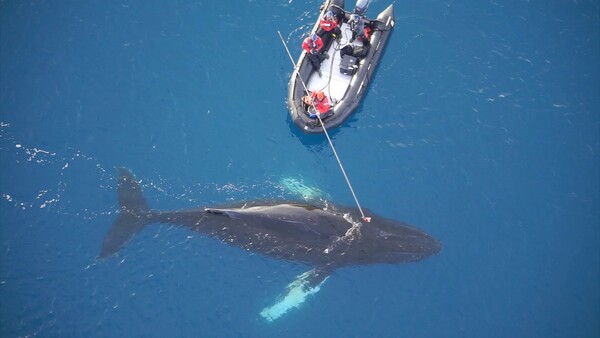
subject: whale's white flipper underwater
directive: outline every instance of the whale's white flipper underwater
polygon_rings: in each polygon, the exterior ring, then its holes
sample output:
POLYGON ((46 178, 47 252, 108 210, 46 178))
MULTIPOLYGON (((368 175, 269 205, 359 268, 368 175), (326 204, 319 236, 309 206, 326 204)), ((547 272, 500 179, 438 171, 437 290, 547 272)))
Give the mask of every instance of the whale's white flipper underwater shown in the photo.
POLYGON ((302 179, 290 177, 284 177, 279 180, 279 184, 286 192, 298 197, 305 201, 317 201, 321 199, 328 199, 328 195, 320 189, 309 185, 305 183, 302 179))
POLYGON ((263 318, 270 322, 274 321, 293 309, 301 306, 309 295, 312 295, 317 293, 328 278, 328 274, 318 285, 313 285, 312 280, 317 272, 313 269, 300 275, 291 283, 287 287, 287 291, 284 295, 280 296, 274 304, 262 310, 260 314, 263 318))
POLYGON ((372 222, 364 224, 351 220, 361 220, 360 210, 332 205, 321 206, 299 201, 246 202, 226 207, 171 211, 158 211, 149 209, 137 179, 126 169, 118 168, 119 175, 117 188, 120 207, 119 214, 103 240, 99 258, 106 258, 114 255, 138 232, 150 223, 162 223, 183 226, 231 245, 276 259, 304 264, 313 269, 299 276, 288 287, 286 292, 272 305, 261 311, 260 315, 268 321, 273 321, 302 304, 308 296, 316 293, 335 269, 349 266, 386 263, 390 264, 414 262, 435 254, 441 250, 441 244, 431 236, 406 224, 369 213, 372 217, 372 222))

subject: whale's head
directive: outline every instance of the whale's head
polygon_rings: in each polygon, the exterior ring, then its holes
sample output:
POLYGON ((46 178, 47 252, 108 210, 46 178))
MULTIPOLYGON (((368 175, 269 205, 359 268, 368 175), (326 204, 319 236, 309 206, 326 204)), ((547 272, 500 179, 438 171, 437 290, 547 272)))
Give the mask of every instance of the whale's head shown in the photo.
POLYGON ((352 252, 352 256, 359 262, 363 264, 384 263, 393 264, 420 261, 437 253, 442 249, 441 243, 436 239, 430 235, 420 230, 401 222, 389 219, 379 216, 373 216, 370 222, 362 222, 360 229, 360 241, 348 247, 352 252))

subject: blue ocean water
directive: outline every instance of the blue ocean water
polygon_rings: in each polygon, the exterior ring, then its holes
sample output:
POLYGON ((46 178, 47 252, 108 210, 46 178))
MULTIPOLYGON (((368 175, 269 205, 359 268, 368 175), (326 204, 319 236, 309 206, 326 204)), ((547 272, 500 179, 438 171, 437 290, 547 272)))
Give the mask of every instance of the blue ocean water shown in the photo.
MULTIPOLYGON (((287 178, 321 189, 335 203, 353 205, 353 200, 324 135, 302 135, 290 121, 286 107, 287 83, 292 68, 276 32, 280 29, 295 56, 299 54, 302 35, 313 25, 320 1, 158 1, 0 1, 0 297, 0 336, 129 337, 598 337, 600 333, 600 68, 600 7, 597 1, 441 1, 395 2, 397 25, 361 108, 331 135, 361 203, 375 213, 410 223, 436 236, 445 246, 437 256, 415 264, 356 267, 336 271, 319 293, 279 320, 268 324, 259 315, 306 266, 256 256, 179 228, 151 224, 112 260, 95 261, 103 238, 118 211, 114 166, 126 166, 141 179, 150 205, 159 209, 174 209, 245 200, 294 197, 280 183, 287 178)), ((372 1, 368 14, 374 15, 390 4, 383 0, 372 1)))

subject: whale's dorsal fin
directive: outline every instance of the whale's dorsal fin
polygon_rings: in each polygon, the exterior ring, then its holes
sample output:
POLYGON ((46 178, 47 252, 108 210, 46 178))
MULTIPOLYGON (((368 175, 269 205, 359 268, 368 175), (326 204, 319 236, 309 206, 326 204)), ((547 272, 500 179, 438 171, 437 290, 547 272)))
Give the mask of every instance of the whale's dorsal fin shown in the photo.
POLYGON ((208 208, 205 208, 204 211, 209 214, 214 215, 225 216, 231 218, 236 218, 237 213, 234 210, 228 209, 208 208))
POLYGON ((210 208, 205 208, 204 211, 210 214, 218 215, 222 215, 227 216, 227 214, 224 210, 220 209, 210 208))

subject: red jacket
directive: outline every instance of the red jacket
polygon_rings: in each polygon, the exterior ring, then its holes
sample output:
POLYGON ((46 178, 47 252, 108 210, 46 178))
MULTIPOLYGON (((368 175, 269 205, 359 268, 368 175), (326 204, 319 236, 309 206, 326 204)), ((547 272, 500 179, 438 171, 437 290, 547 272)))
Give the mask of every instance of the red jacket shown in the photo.
POLYGON ((322 114, 328 112, 330 108, 330 104, 328 99, 326 95, 323 95, 323 99, 320 101, 317 97, 316 91, 311 92, 311 98, 315 104, 316 109, 322 114))
POLYGON ((309 53, 314 49, 318 51, 323 47, 323 42, 321 38, 317 37, 316 41, 313 41, 308 37, 304 39, 302 46, 303 49, 309 53))
POLYGON ((324 17, 323 16, 320 20, 320 27, 325 31, 329 32, 336 28, 338 25, 338 23, 336 19, 334 17, 333 21, 330 21, 328 20, 324 17))

